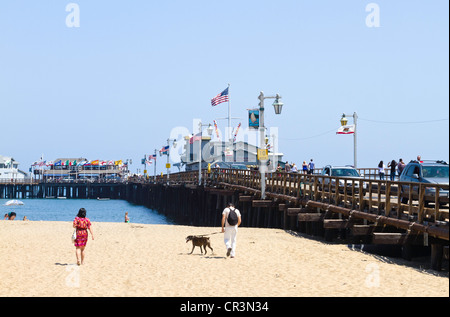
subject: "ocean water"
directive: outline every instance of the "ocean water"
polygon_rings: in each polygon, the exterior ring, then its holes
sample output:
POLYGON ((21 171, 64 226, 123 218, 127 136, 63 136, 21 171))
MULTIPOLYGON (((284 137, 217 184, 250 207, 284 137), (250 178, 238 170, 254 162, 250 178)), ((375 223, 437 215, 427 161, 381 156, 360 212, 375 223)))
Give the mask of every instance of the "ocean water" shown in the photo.
POLYGON ((105 201, 93 199, 20 199, 25 205, 15 206, 3 206, 10 199, 0 199, 0 213, 1 219, 9 212, 14 211, 17 215, 15 221, 21 221, 25 215, 30 221, 73 221, 81 207, 86 209, 86 217, 95 222, 124 222, 125 212, 127 212, 131 223, 152 224, 174 224, 170 220, 156 211, 143 206, 135 205, 123 200, 105 200, 105 201))

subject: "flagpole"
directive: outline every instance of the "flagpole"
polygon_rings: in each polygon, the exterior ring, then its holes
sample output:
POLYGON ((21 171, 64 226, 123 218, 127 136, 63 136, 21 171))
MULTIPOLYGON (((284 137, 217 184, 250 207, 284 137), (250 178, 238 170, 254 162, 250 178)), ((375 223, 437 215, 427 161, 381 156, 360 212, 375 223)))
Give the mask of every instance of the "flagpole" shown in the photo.
POLYGON ((154 158, 154 180, 156 183, 156 159, 157 149, 155 149, 154 152, 155 157, 154 158))
POLYGON ((231 114, 230 97, 230 85, 228 82, 228 126, 229 134, 228 139, 231 140, 231 114))
POLYGON ((354 168, 357 168, 357 119, 358 117, 356 112, 355 111, 353 115, 354 127, 354 168))
MULTIPOLYGON (((43 165, 40 166, 41 171, 39 172, 41 172, 39 176, 41 176, 42 173, 42 181, 44 177, 43 176, 44 172, 43 169, 43 165)), ((42 152, 41 158, 41 162, 43 162, 44 155, 42 152)))

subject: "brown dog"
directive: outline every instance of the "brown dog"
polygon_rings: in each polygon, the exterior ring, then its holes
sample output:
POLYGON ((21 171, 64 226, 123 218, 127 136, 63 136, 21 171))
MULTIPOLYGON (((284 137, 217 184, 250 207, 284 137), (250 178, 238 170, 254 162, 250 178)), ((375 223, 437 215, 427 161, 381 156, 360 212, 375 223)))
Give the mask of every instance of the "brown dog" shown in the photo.
POLYGON ((195 247, 198 246, 199 246, 201 250, 201 254, 203 254, 202 245, 205 251, 205 256, 207 252, 206 250, 206 246, 208 246, 211 250, 213 253, 213 249, 210 244, 210 240, 209 237, 199 236, 189 236, 187 237, 186 238, 186 243, 190 241, 192 241, 193 247, 191 253, 188 254, 192 254, 195 247))

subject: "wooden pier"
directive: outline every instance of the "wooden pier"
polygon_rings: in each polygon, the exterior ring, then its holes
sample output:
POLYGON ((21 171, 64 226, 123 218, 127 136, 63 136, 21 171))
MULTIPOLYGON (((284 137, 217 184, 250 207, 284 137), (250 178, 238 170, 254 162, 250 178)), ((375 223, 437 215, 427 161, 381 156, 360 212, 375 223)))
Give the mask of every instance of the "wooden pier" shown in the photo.
MULTIPOLYGON (((403 257, 410 260, 413 256, 413 246, 423 246, 431 250, 431 268, 440 271, 444 257, 448 260, 449 233, 449 208, 448 185, 442 185, 379 180, 374 178, 356 179, 304 174, 277 172, 266 175, 266 199, 261 199, 260 175, 258 171, 227 169, 212 169, 209 174, 206 170, 202 172, 202 184, 198 183, 198 171, 186 172, 160 176, 145 181, 139 180, 130 180, 120 183, 0 183, 0 198, 48 198, 57 197, 94 199, 99 198, 122 199, 154 209, 173 220, 178 224, 200 226, 220 226, 221 213, 228 202, 233 202, 242 213, 242 226, 287 229, 321 237, 326 241, 351 244, 380 244, 397 245, 401 247, 403 257), (404 190, 413 186, 418 187, 416 192, 404 190)), ((369 169, 364 169, 364 175, 370 175, 369 169)))
POLYGON ((110 198, 111 199, 126 199, 127 195, 126 190, 126 185, 121 182, 112 183, 86 182, 45 182, 30 181, 26 182, 20 182, 0 183, 0 199, 15 199, 38 198, 55 198, 62 197, 66 198, 85 199, 110 198))
POLYGON ((400 246, 404 258, 411 261, 413 246, 422 246, 429 247, 431 251, 431 267, 440 271, 443 258, 448 259, 449 231, 449 196, 438 194, 449 189, 449 185, 423 184, 373 179, 339 178, 326 176, 278 172, 266 175, 266 200, 261 199, 260 175, 258 171, 253 171, 226 169, 214 169, 209 173, 202 171, 202 184, 198 185, 198 172, 187 172, 171 174, 168 181, 165 175, 137 185, 136 192, 142 192, 133 202, 144 204, 172 218, 179 224, 206 226, 220 226, 221 213, 227 202, 233 202, 243 214, 243 226, 254 227, 279 228, 297 231, 321 237, 325 240, 354 244, 384 244, 400 246), (407 186, 414 186, 418 188, 417 193, 403 190, 407 186), (436 195, 428 194, 431 187, 436 195))

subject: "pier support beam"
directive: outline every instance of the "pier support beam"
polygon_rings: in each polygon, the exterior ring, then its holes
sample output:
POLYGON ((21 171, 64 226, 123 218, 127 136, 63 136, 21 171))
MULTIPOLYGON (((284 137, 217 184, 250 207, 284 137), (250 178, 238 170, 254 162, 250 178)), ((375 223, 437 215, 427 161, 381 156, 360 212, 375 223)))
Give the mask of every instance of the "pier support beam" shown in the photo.
POLYGON ((431 246, 431 268, 434 270, 440 271, 442 268, 442 263, 444 246, 442 244, 438 243, 432 243, 431 246))

